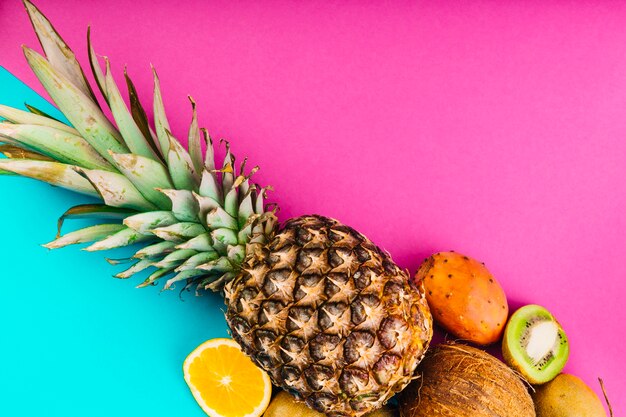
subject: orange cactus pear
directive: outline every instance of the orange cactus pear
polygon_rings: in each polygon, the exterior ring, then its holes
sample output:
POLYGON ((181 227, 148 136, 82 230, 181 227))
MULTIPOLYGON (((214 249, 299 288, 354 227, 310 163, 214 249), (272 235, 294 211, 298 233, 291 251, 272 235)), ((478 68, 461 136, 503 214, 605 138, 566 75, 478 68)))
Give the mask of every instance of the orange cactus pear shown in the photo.
POLYGON ((426 292, 426 297, 435 321, 446 330, 457 337, 479 345, 487 345, 498 341, 502 336, 508 316, 508 303, 502 287, 483 264, 467 256, 453 252, 440 252, 429 257, 423 262, 414 278, 418 284, 423 282, 426 292))

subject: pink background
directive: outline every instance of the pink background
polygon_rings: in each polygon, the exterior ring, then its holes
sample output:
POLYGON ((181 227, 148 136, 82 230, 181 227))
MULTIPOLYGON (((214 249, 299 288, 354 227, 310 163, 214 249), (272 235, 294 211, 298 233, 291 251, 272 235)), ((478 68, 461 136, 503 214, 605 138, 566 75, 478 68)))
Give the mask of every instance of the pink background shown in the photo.
MULTIPOLYGON (((626 258, 626 4, 606 1, 446 2, 246 2, 166 1, 144 0, 96 2, 38 0, 38 4, 76 52, 82 63, 86 63, 85 27, 91 23, 96 51, 111 58, 118 81, 126 63, 144 101, 150 103, 150 61, 158 70, 170 119, 174 132, 183 137, 191 116, 186 96, 191 93, 199 106, 200 121, 217 138, 230 138, 236 154, 262 166, 257 178, 276 187, 272 198, 282 206, 281 219, 313 212, 335 217, 356 228, 392 254, 400 265, 414 271, 424 257, 435 251, 454 249, 484 261, 506 290, 513 308, 530 302, 544 305, 558 317, 571 341, 571 355, 566 370, 580 376, 598 392, 597 376, 603 377, 618 415, 626 409, 625 310, 626 258)), ((44 92, 25 63, 19 45, 38 46, 20 1, 0 1, 0 64, 40 92, 44 92)))

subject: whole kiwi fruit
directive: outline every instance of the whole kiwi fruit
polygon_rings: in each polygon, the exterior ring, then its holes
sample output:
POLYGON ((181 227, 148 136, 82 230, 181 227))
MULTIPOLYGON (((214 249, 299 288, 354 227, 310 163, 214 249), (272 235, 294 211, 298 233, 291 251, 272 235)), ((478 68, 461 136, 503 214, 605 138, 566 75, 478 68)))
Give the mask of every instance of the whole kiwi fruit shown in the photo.
POLYGON ((499 360, 484 351, 463 344, 445 343, 429 350, 417 370, 419 378, 412 382, 400 395, 399 401, 401 417, 535 417, 534 405, 526 387, 520 378, 512 370, 499 360))
POLYGON ((536 387, 536 392, 532 395, 535 402, 537 417, 606 417, 606 412, 598 396, 578 377, 568 374, 561 373, 555 379, 543 385, 536 387))

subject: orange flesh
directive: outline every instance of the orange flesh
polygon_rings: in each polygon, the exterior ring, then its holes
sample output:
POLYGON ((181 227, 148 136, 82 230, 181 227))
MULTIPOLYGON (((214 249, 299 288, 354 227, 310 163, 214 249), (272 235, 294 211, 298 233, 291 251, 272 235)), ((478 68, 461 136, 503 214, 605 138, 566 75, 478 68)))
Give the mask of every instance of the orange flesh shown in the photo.
POLYGON ((206 404, 220 415, 224 416, 239 415, 245 415, 253 412, 264 397, 264 385, 260 370, 247 358, 248 363, 242 363, 242 353, 230 346, 219 346, 205 350, 189 364, 190 383, 200 392, 202 398, 206 404))

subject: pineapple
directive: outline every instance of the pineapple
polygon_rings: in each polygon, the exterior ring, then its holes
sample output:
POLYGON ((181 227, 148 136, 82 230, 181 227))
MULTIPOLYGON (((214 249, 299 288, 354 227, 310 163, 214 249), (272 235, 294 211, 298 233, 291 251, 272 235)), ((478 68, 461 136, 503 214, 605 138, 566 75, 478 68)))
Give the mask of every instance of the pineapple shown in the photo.
POLYGON ((125 74, 130 100, 130 111, 113 79, 107 59, 102 69, 88 36, 90 65, 99 90, 113 115, 114 124, 104 114, 73 53, 43 15, 27 0, 25 5, 46 56, 24 47, 28 63, 72 126, 60 122, 32 107, 28 112, 0 105, 0 140, 0 151, 8 158, 0 160, 0 173, 20 174, 97 198, 102 202, 72 207, 60 217, 58 238, 45 245, 48 249, 89 242, 88 252, 141 244, 129 268, 115 276, 126 279, 143 270, 152 271, 139 287, 165 282, 165 290, 179 283, 187 289, 220 291, 225 296, 227 321, 233 337, 258 366, 268 372, 274 384, 292 393, 311 407, 330 416, 359 416, 378 408, 415 378, 414 370, 426 351, 432 335, 432 319, 421 287, 409 282, 407 273, 363 235, 337 221, 317 215, 298 217, 279 225, 275 207, 265 204, 267 190, 250 181, 257 168, 246 171, 245 160, 238 167, 227 143, 225 160, 216 168, 212 141, 206 130, 199 128, 193 99, 187 151, 170 132, 156 71, 154 75, 154 127, 150 125, 130 78, 125 74), (64 219, 75 217, 102 218, 101 223, 61 235, 64 219))

